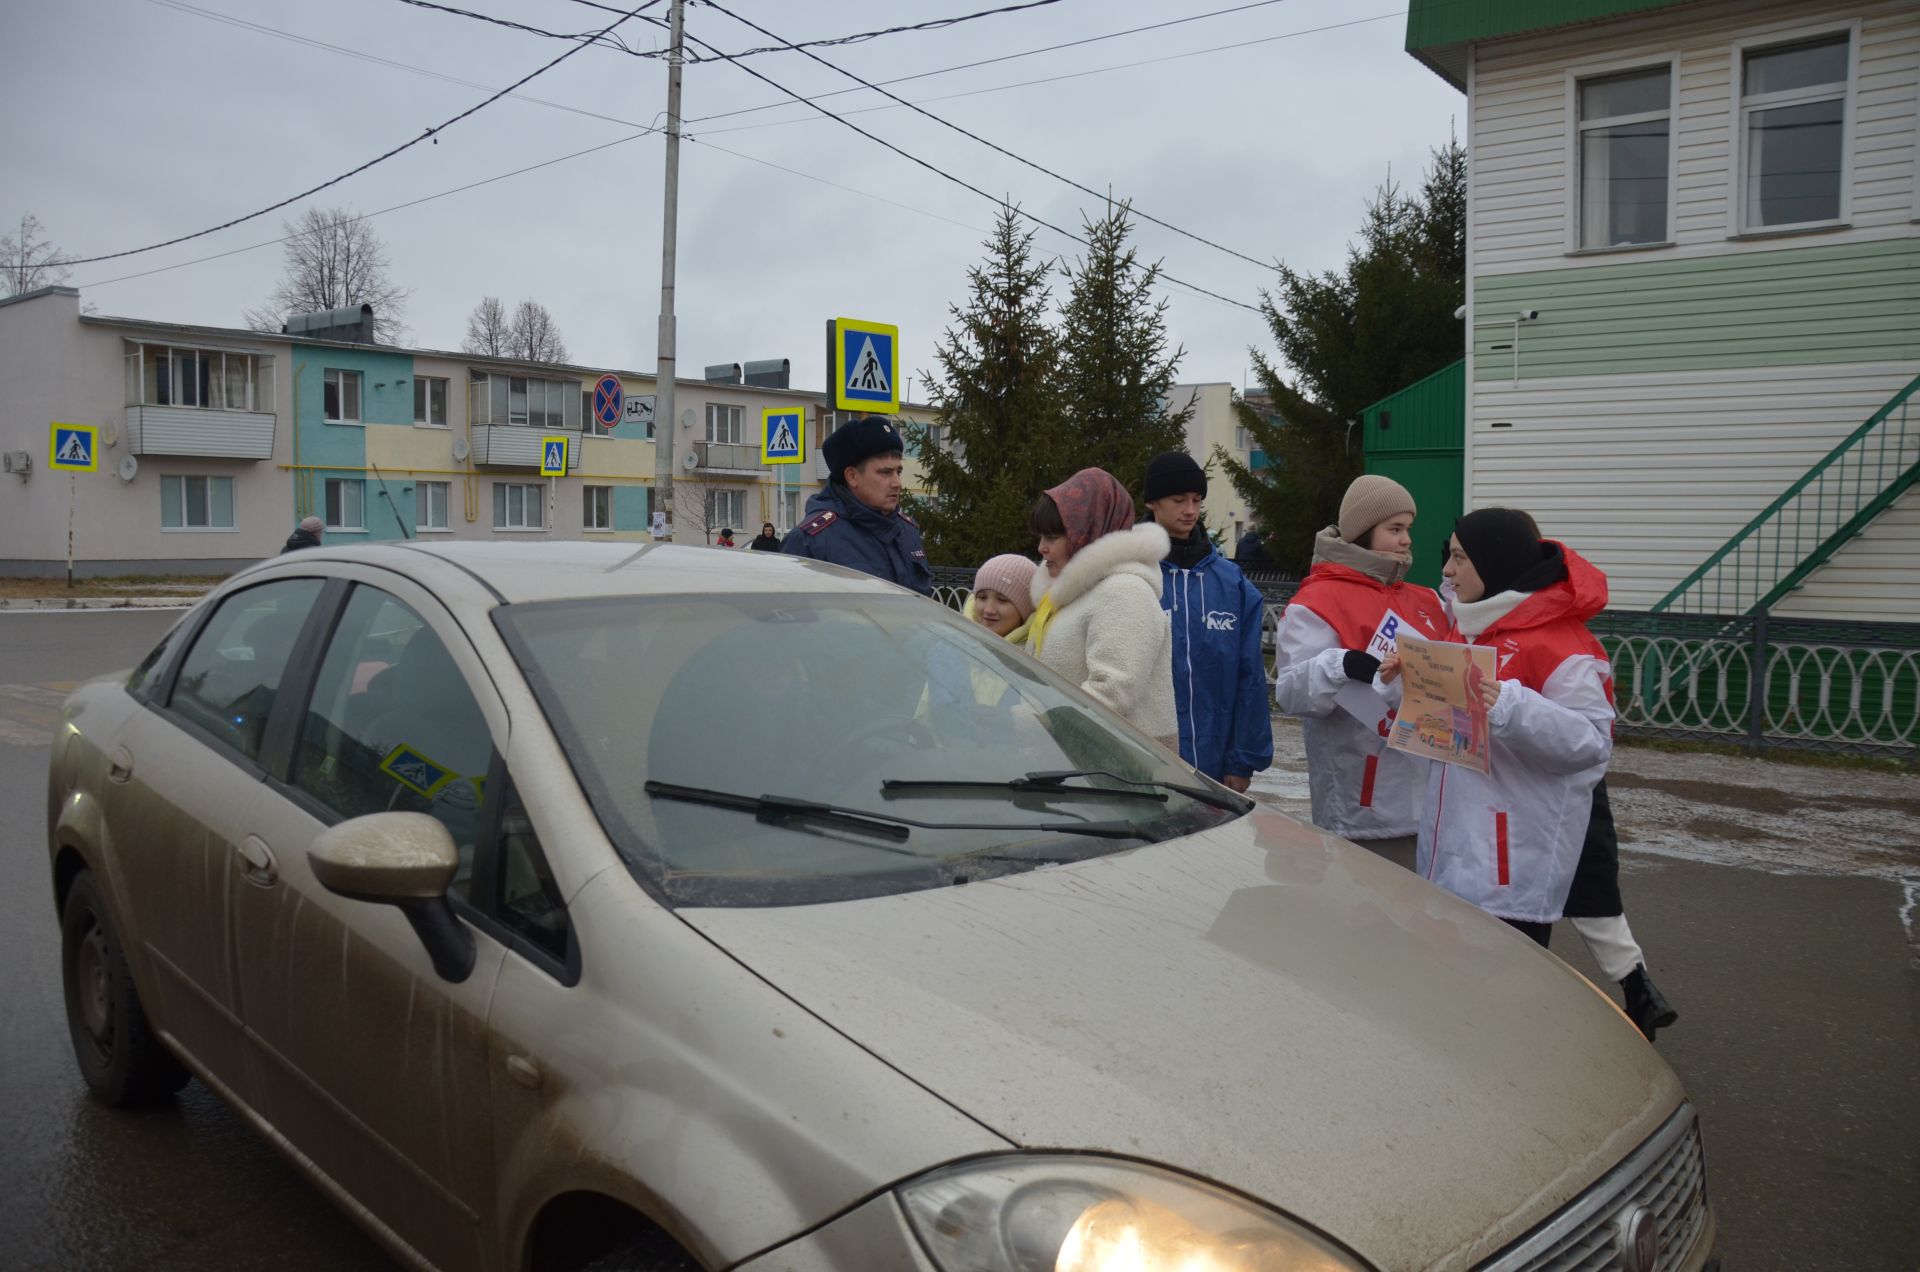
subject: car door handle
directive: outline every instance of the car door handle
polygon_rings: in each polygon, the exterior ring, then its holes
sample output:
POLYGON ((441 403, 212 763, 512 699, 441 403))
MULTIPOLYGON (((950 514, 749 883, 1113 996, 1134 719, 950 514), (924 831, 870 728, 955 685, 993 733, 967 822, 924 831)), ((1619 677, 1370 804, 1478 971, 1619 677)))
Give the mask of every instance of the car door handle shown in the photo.
POLYGON ((272 886, 277 878, 277 865, 274 855, 268 845, 256 835, 248 835, 238 844, 237 851, 242 863, 241 872, 246 881, 262 887, 272 886))
POLYGON ((110 780, 119 784, 124 784, 130 780, 133 767, 133 758, 129 750, 123 746, 116 746, 110 754, 108 775, 110 780))

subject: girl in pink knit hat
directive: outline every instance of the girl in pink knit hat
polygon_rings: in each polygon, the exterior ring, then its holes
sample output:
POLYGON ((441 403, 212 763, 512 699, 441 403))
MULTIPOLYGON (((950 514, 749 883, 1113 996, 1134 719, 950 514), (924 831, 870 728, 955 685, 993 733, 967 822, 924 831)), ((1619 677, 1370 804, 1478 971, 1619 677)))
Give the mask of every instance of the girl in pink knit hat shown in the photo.
POLYGON ((1027 621, 1032 612, 1031 585, 1036 564, 1024 557, 1014 554, 1002 554, 989 559, 976 572, 972 593, 962 609, 965 617, 1007 639, 1022 643, 1025 638, 1027 621))

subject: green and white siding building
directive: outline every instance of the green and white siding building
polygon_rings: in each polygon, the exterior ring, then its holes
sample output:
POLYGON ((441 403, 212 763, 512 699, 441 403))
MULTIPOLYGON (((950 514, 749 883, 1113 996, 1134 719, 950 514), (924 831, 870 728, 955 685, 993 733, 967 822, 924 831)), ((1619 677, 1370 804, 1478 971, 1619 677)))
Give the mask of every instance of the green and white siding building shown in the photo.
POLYGON ((1465 92, 1469 162, 1465 503, 1522 507, 1608 572, 1615 606, 1740 613, 1762 603, 1786 616, 1920 621, 1920 354, 1920 3, 1895 0, 1411 0, 1408 51, 1465 92))

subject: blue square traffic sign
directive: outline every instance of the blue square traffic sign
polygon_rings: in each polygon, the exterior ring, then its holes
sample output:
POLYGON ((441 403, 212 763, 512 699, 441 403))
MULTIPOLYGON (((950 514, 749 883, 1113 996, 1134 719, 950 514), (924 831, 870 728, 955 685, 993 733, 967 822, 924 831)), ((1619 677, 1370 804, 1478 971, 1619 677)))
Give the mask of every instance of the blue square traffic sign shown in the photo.
POLYGON ((835 319, 834 362, 833 374, 836 408, 844 410, 864 410, 877 413, 897 413, 899 409, 899 343, 897 326, 844 318, 835 319))

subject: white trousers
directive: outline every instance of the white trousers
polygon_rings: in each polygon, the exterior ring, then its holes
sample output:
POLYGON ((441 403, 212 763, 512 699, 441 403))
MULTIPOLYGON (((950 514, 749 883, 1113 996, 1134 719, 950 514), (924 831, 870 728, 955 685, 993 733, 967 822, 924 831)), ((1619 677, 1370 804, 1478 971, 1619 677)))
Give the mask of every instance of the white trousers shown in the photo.
POLYGON ((1634 938, 1625 916, 1575 918, 1570 920, 1605 976, 1616 983, 1622 980, 1645 961, 1641 950, 1634 938))

